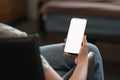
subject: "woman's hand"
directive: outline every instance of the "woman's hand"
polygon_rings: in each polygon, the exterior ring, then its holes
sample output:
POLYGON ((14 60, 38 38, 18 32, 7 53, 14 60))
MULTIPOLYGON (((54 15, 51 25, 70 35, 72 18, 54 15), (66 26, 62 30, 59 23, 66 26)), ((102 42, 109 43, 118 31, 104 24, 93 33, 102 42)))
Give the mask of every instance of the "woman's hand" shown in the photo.
MULTIPOLYGON (((87 78, 88 64, 88 46, 86 36, 86 34, 83 38, 83 43, 80 50, 78 55, 73 55, 68 53, 64 53, 64 55, 75 58, 75 60, 76 66, 74 71, 69 80, 86 80, 87 78)), ((66 44, 63 44, 63 48, 65 45, 66 44)))
MULTIPOLYGON (((85 34, 83 38, 83 43, 81 47, 78 55, 74 54, 76 55, 68 53, 65 52, 64 55, 70 57, 75 58, 75 62, 77 65, 80 61, 81 63, 81 60, 85 60, 83 59, 88 58, 87 54, 88 56, 88 46, 86 36, 85 34)), ((65 43, 62 45, 64 49, 65 46, 65 43)), ((64 41, 66 42, 66 38, 64 41)))
POLYGON ((78 64, 84 60, 88 60, 88 45, 86 37, 86 34, 83 38, 83 43, 78 55, 75 59, 75 63, 78 64))

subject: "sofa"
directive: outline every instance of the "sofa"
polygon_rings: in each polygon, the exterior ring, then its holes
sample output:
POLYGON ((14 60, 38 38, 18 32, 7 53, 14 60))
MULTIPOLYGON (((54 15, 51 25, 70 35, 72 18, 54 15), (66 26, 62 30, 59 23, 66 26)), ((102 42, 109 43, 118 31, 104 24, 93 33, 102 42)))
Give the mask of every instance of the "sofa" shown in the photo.
POLYGON ((46 30, 52 29, 53 26, 53 30, 64 31, 66 32, 68 29, 69 23, 71 18, 74 17, 87 18, 88 20, 86 32, 87 36, 88 34, 88 39, 93 42, 103 40, 101 41, 119 42, 120 40, 119 35, 120 37, 120 19, 120 1, 118 0, 41 0, 41 5, 39 9, 40 12, 39 17, 39 24, 38 29, 44 34, 48 31, 46 30), (97 37, 98 36, 100 37, 97 37))

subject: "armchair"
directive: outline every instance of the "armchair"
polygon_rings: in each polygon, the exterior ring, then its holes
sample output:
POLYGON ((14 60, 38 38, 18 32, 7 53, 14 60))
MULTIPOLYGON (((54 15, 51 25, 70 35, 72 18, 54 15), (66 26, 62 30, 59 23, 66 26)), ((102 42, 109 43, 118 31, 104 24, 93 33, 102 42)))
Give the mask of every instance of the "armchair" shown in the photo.
MULTIPOLYGON (((63 52, 62 43, 57 43, 59 44, 53 44, 41 46, 40 47, 41 54, 45 57, 51 66, 66 80, 70 77, 71 74, 74 69, 75 63, 74 65, 74 60, 68 57, 65 57, 63 54, 63 52)), ((88 53, 89 60, 88 75, 87 80, 99 80, 97 79, 101 80, 104 80, 104 73, 102 59, 98 48, 94 44, 88 43, 89 49, 89 55, 88 53)))

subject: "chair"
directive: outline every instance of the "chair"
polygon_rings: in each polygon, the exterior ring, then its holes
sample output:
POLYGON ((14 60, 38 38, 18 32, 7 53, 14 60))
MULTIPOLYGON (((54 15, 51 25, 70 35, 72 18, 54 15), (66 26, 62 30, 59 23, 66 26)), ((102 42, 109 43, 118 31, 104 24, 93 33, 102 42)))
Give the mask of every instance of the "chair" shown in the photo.
MULTIPOLYGON (((41 54, 45 57, 51 66, 62 76, 64 76, 64 79, 67 80, 69 79, 67 78, 69 78, 71 74, 70 74, 74 69, 75 63, 74 65, 74 60, 70 58, 63 56, 63 52, 62 43, 57 43, 59 44, 53 44, 41 46, 40 47, 41 54), (73 70, 69 71, 69 70, 73 68, 73 70), (70 73, 67 73, 68 72, 70 73)), ((88 73, 87 80, 98 80, 99 77, 100 80, 104 80, 104 76, 102 60, 99 50, 94 44, 88 43, 89 48, 89 52, 88 56, 89 58, 89 62, 88 73), (95 70, 100 69, 97 71, 95 70), (100 76, 97 76, 98 75, 100 76)))

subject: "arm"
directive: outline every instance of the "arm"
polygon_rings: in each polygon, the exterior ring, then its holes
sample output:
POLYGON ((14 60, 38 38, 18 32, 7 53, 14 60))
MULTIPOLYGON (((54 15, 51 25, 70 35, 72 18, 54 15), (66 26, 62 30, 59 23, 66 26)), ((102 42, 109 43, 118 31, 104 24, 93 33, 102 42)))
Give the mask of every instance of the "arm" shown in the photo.
POLYGON ((67 56, 75 57, 76 68, 75 69, 71 77, 70 76, 70 80, 86 80, 88 67, 88 47, 86 37, 85 35, 83 39, 83 44, 80 50, 79 55, 75 56, 77 55, 74 56, 68 53, 65 53, 66 57, 67 56))
POLYGON ((41 55, 40 57, 41 57, 44 71, 45 79, 46 80, 62 80, 61 76, 59 76, 57 72, 51 67, 45 58, 41 55))
POLYGON ((86 80, 87 72, 87 61, 83 61, 83 65, 82 63, 77 65, 71 77, 70 76, 70 80, 86 80))
MULTIPOLYGON (((86 37, 84 37, 83 40, 83 46, 81 47, 80 54, 75 58, 75 62, 77 65, 71 77, 70 76, 70 80, 85 80, 87 75, 88 61, 88 49, 86 37)), ((46 80, 64 80, 60 77, 62 76, 59 76, 57 72, 55 72, 53 68, 51 66, 47 67, 45 70, 44 68, 44 73, 46 80)), ((70 54, 66 53, 65 54, 65 55, 70 56, 72 56, 70 54)), ((64 48, 64 45, 63 46, 64 48)))
POLYGON ((53 69, 50 65, 45 71, 44 69, 45 80, 62 80, 62 77, 58 75, 57 71, 56 73, 54 69, 53 71, 53 69))

